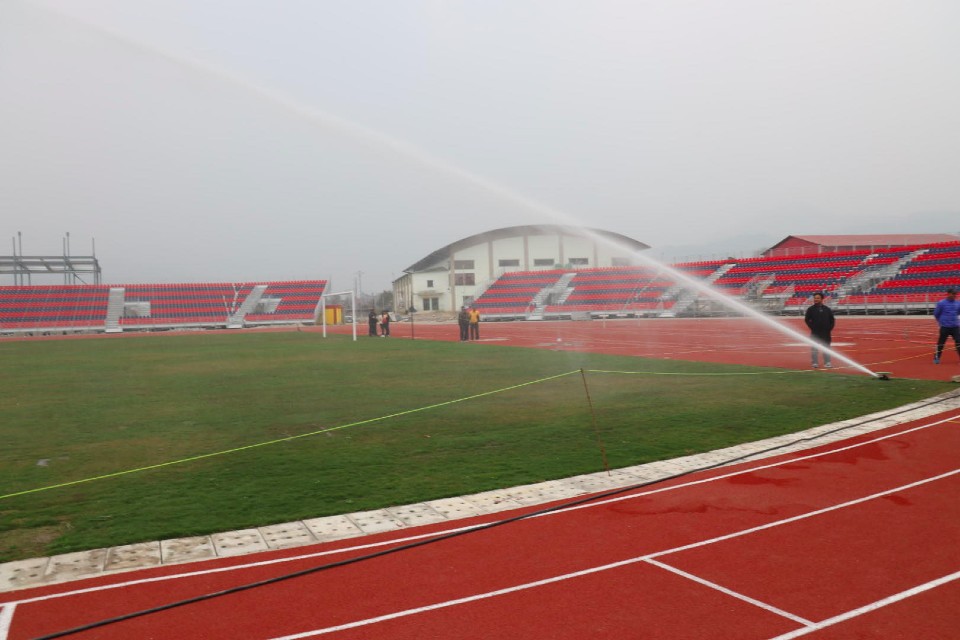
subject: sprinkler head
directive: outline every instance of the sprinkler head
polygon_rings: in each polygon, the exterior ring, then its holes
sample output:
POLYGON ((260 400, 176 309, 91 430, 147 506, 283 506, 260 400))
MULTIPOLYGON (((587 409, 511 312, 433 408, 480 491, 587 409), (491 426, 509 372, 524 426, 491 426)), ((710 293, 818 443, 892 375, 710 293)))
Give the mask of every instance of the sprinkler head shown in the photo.
POLYGON ((890 379, 890 372, 876 372, 876 377, 878 380, 889 381, 890 379))

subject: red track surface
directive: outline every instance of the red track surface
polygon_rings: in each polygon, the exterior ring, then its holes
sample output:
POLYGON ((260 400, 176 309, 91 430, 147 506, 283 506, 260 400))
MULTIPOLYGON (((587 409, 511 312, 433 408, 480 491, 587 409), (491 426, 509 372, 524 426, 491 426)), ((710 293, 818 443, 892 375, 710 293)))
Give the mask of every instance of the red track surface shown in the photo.
MULTIPOLYGON (((954 411, 812 450, 692 475, 578 507, 485 530, 74 634, 74 638, 280 638, 284 637, 509 639, 662 638, 953 638, 960 627, 960 463, 960 411, 954 411)), ((397 546, 412 538, 501 519, 528 510, 247 557, 165 567, 0 595, 0 639, 31 638, 120 615, 397 546)), ((735 320, 656 322, 483 324, 481 336, 499 343, 548 346, 559 348, 804 368, 808 353, 781 336, 754 333, 744 341, 732 330, 735 320), (588 330, 598 327, 603 334, 592 343, 588 330)), ((843 320, 835 341, 854 343, 841 349, 872 368, 904 377, 950 378, 960 365, 933 365, 929 361, 932 320, 843 320)), ((417 338, 442 330, 455 340, 456 327, 416 326, 417 338)), ((397 325, 394 340, 410 325, 397 325)))
MULTIPOLYGON (((517 346, 669 359, 802 369, 810 368, 809 347, 797 338, 753 320, 741 318, 717 318, 713 319, 642 319, 542 322, 481 322, 481 342, 517 346)), ((931 316, 852 317, 840 315, 833 336, 834 350, 874 371, 891 372, 894 377, 942 380, 947 381, 960 373, 960 359, 951 341, 943 355, 943 365, 934 365, 932 361, 937 334, 937 324, 931 316)), ((411 338, 437 340, 458 341, 458 327, 454 324, 428 324, 392 323, 390 339, 411 338)), ((777 324, 807 336, 802 318, 774 319, 777 324)), ((835 361, 841 372, 856 372, 848 363, 835 361)), ((328 332, 350 333, 351 327, 329 327, 328 332)), ((358 325, 358 339, 373 339, 365 335, 366 327, 358 325)))

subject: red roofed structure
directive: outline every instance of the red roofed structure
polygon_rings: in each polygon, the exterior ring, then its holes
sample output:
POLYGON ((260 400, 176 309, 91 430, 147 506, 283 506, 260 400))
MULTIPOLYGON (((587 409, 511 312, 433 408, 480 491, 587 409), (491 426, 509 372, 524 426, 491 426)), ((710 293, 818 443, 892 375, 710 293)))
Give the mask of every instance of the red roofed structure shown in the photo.
POLYGON ((764 256, 774 257, 778 256, 803 255, 844 251, 869 250, 896 247, 904 247, 920 245, 951 244, 960 242, 960 236, 943 233, 935 234, 873 234, 851 235, 791 235, 764 252, 764 256))

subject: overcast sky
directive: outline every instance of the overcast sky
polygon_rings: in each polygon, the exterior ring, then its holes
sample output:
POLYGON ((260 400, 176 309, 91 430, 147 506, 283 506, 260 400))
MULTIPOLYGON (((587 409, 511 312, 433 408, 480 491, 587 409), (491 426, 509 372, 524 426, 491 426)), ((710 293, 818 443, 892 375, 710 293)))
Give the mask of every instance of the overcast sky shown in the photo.
POLYGON ((955 0, 474 0, 0 0, 0 243, 0 254, 8 254, 19 230, 25 255, 61 253, 64 234, 70 231, 72 254, 89 254, 94 238, 106 283, 326 278, 338 289, 352 288, 358 271, 365 292, 384 290, 402 270, 443 245, 482 231, 519 224, 577 223, 621 233, 653 246, 652 255, 677 260, 706 251, 747 255, 792 234, 931 232, 960 232, 960 3, 955 0))

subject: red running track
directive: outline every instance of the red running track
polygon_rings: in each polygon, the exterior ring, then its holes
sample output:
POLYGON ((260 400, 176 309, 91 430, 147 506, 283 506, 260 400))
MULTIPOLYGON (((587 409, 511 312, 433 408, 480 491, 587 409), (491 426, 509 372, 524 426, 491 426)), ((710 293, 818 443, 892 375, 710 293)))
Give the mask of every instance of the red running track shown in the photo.
MULTIPOLYGON (((960 625, 960 502, 955 498, 960 490, 960 410, 956 410, 815 449, 699 473, 605 499, 258 588, 70 635, 74 638, 204 638, 471 639, 696 638, 749 640, 767 638, 954 638, 960 625)), ((203 594, 397 546, 408 540, 533 510, 528 510, 250 557, 165 567, 55 586, 0 594, 0 639, 21 640, 203 594)))
MULTIPOLYGON (((740 318, 686 319, 635 319, 543 322, 480 322, 481 343, 655 358, 800 369, 810 369, 809 347, 798 338, 755 320, 740 318)), ((932 363, 938 329, 932 316, 903 316, 871 317, 839 316, 833 335, 835 351, 872 370, 892 373, 893 377, 940 380, 948 381, 960 372, 960 356, 949 341, 940 366, 932 363)), ((457 341, 460 331, 455 323, 439 324, 419 323, 415 321, 391 324, 391 339, 419 339, 457 341)), ((772 319, 773 323, 806 336, 808 332, 799 318, 772 319)), ((853 373, 859 372, 848 363, 834 361, 838 372, 853 373)), ((350 326, 332 326, 327 331, 343 335, 352 331, 350 326)), ((374 339, 365 335, 366 327, 358 326, 358 340, 374 339)))

